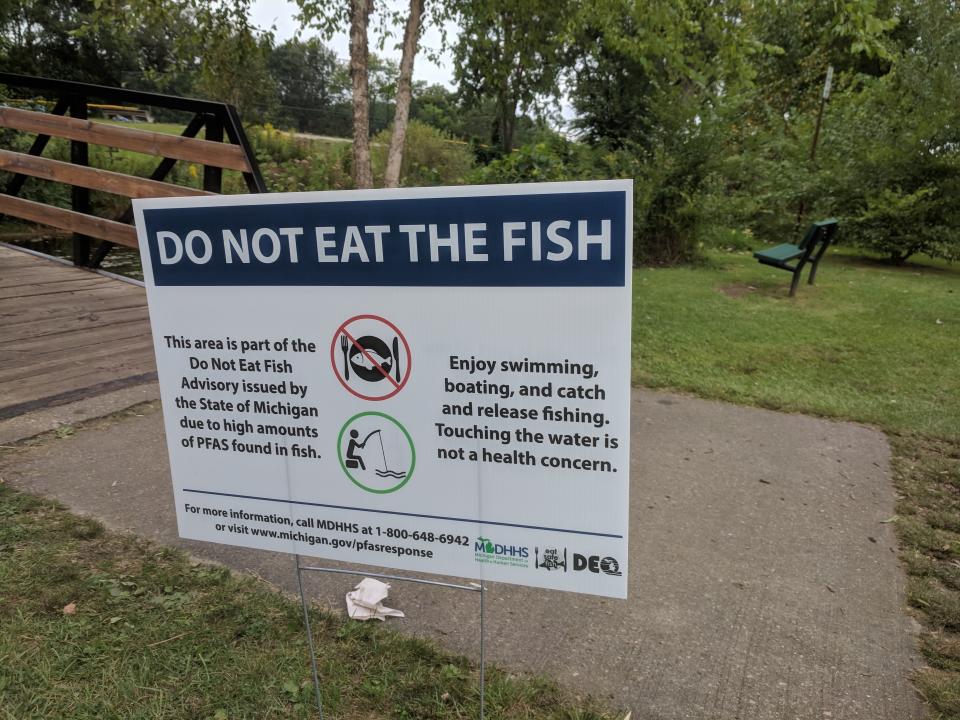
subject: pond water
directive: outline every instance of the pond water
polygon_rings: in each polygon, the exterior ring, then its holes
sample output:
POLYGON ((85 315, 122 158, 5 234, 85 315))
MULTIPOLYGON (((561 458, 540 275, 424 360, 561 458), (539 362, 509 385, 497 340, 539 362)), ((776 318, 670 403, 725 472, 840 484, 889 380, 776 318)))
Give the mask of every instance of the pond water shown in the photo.
MULTIPOLYGON (((13 237, 0 239, 12 245, 22 247, 59 258, 73 259, 73 247, 72 238, 68 236, 40 236, 38 237, 13 237)), ((101 269, 127 277, 139 280, 144 279, 138 250, 118 245, 113 247, 101 264, 101 269)), ((94 252, 97 246, 95 241, 91 243, 94 252)))

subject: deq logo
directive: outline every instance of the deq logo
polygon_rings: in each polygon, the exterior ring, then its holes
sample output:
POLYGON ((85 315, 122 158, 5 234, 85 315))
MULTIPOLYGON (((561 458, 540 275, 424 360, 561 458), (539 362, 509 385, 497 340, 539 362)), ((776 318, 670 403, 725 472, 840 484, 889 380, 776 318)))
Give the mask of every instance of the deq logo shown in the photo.
POLYGON ((574 553, 573 556, 573 569, 576 571, 588 570, 593 573, 602 573, 613 576, 621 576, 622 572, 620 570, 618 561, 614 558, 610 557, 590 556, 589 557, 574 553))
POLYGON ((480 562, 526 567, 529 563, 529 549, 523 546, 507 545, 496 543, 487 538, 478 537, 475 543, 475 561, 480 562))

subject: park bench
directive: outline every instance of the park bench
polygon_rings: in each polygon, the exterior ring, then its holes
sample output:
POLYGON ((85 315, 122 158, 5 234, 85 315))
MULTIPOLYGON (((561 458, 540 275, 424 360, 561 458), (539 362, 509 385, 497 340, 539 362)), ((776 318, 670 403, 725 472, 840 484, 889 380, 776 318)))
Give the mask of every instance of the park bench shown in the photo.
POLYGON ((834 218, 813 223, 799 244, 785 243, 766 250, 754 252, 754 257, 762 264, 791 272, 793 276, 789 296, 794 297, 804 266, 811 262, 808 284, 813 285, 819 263, 836 234, 838 223, 834 218))

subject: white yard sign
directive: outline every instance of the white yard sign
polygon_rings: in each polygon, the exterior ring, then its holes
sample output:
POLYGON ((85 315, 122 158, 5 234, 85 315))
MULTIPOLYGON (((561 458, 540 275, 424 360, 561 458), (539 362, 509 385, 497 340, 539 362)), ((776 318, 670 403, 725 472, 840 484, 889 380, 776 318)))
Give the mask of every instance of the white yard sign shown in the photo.
POLYGON ((179 528, 182 537, 408 570, 623 597, 627 594, 632 183, 626 181, 135 200, 135 211, 154 337, 179 528))

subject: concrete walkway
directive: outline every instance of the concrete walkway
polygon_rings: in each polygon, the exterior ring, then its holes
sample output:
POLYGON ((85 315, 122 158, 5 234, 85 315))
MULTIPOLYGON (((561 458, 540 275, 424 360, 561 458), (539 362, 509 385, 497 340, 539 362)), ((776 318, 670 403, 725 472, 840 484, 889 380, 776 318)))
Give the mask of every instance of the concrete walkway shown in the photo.
MULTIPOLYGON (((577 690, 633 712, 633 719, 817 719, 909 720, 924 715, 908 676, 918 664, 913 626, 904 609, 903 585, 892 525, 882 522, 893 515, 894 495, 888 472, 889 451, 884 435, 865 427, 639 390, 633 397, 630 600, 621 601, 493 584, 488 595, 488 658, 508 669, 546 674, 577 690)), ((105 522, 256 574, 293 592, 295 585, 292 556, 178 540, 160 412, 152 412, 6 455, 0 473, 13 486, 54 497, 105 522)), ((458 592, 395 583, 389 604, 405 611, 409 618, 390 622, 393 627, 436 639, 449 649, 476 657, 476 600, 458 592)), ((309 592, 323 603, 341 609, 344 594, 357 579, 327 576, 309 580, 309 592)))

